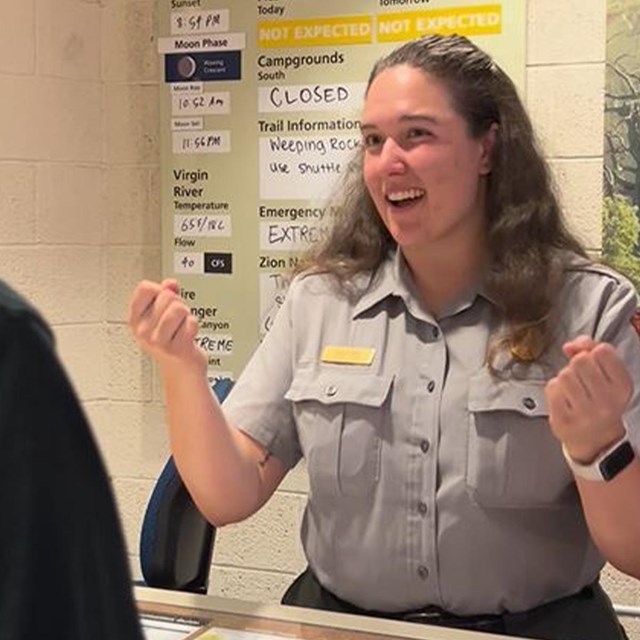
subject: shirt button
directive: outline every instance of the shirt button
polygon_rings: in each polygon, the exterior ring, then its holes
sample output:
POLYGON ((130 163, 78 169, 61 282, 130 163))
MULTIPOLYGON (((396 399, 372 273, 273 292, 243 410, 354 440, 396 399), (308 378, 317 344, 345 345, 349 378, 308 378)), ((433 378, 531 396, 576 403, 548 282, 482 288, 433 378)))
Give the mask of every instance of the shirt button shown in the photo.
POLYGON ((434 339, 437 339, 439 336, 439 328, 434 326, 432 329, 432 335, 434 339))
POLYGON ((434 391, 435 387, 436 386, 435 381, 432 380, 428 383, 427 388, 428 392, 431 393, 434 391))
POLYGON ((425 439, 420 442, 420 447, 423 453, 427 453, 430 447, 430 445, 429 441, 425 439))
POLYGON ((422 502, 418 502, 418 511, 422 516, 426 515, 428 511, 428 507, 426 503, 422 502))
POLYGON ((325 390, 325 392, 326 396, 331 397, 336 395, 338 391, 337 387, 333 385, 329 385, 325 390))
POLYGON ((428 568, 423 565, 420 565, 417 569, 418 577, 419 575, 420 579, 425 580, 428 578, 429 572, 428 568))
POLYGON ((522 403, 527 410, 532 410, 536 408, 536 403, 534 399, 530 397, 526 397, 522 399, 522 403))

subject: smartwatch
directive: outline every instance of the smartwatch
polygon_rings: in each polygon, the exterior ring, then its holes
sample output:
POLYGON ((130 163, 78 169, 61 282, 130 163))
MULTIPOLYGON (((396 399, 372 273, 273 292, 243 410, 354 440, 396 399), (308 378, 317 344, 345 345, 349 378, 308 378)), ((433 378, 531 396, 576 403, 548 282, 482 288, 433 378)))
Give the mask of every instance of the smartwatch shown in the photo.
POLYGON ((594 461, 588 464, 583 464, 573 460, 565 448, 563 443, 562 448, 563 454, 572 472, 578 477, 589 480, 596 481, 610 481, 615 477, 632 462, 635 457, 635 452, 626 434, 625 435, 597 457, 594 461))

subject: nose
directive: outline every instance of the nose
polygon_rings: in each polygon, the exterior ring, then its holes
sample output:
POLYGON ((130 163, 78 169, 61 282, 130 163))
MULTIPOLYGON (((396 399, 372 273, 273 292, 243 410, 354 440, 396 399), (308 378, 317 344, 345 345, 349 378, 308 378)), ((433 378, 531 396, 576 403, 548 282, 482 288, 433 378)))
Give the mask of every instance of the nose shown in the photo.
POLYGON ((391 174, 401 173, 404 172, 406 165, 404 155, 404 151, 400 145, 390 136, 385 139, 380 155, 381 164, 386 173, 391 174))

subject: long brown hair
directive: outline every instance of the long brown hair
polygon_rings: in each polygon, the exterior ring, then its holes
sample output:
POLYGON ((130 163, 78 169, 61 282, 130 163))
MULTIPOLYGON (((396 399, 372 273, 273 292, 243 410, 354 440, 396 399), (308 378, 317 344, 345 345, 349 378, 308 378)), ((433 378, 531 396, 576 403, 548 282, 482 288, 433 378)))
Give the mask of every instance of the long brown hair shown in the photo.
MULTIPOLYGON (((493 342, 488 358, 491 363, 499 351, 507 346, 515 360, 533 361, 544 352, 551 340, 549 317, 568 252, 587 258, 582 245, 568 230, 552 187, 549 169, 538 146, 530 120, 512 81, 488 55, 464 37, 434 35, 405 43, 378 61, 372 69, 367 86, 384 70, 397 65, 409 65, 435 77, 449 89, 454 109, 466 120, 470 136, 476 139, 484 135, 495 122, 498 128, 487 185, 487 246, 489 259, 484 284, 487 293, 499 310, 508 329, 493 342)), ((346 169, 341 188, 328 204, 335 217, 331 233, 325 242, 303 260, 299 268, 331 273, 344 285, 355 274, 377 268, 396 244, 383 224, 365 187, 362 175, 362 149, 346 169)))

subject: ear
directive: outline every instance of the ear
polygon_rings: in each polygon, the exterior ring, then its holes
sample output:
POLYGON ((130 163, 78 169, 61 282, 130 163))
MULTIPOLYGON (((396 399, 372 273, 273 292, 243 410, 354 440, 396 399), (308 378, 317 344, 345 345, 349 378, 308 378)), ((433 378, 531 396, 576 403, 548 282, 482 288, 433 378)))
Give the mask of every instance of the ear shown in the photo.
POLYGON ((498 124, 494 122, 489 129, 484 135, 481 140, 481 152, 479 170, 480 175, 488 175, 491 171, 493 162, 493 153, 496 143, 499 129, 498 124))

